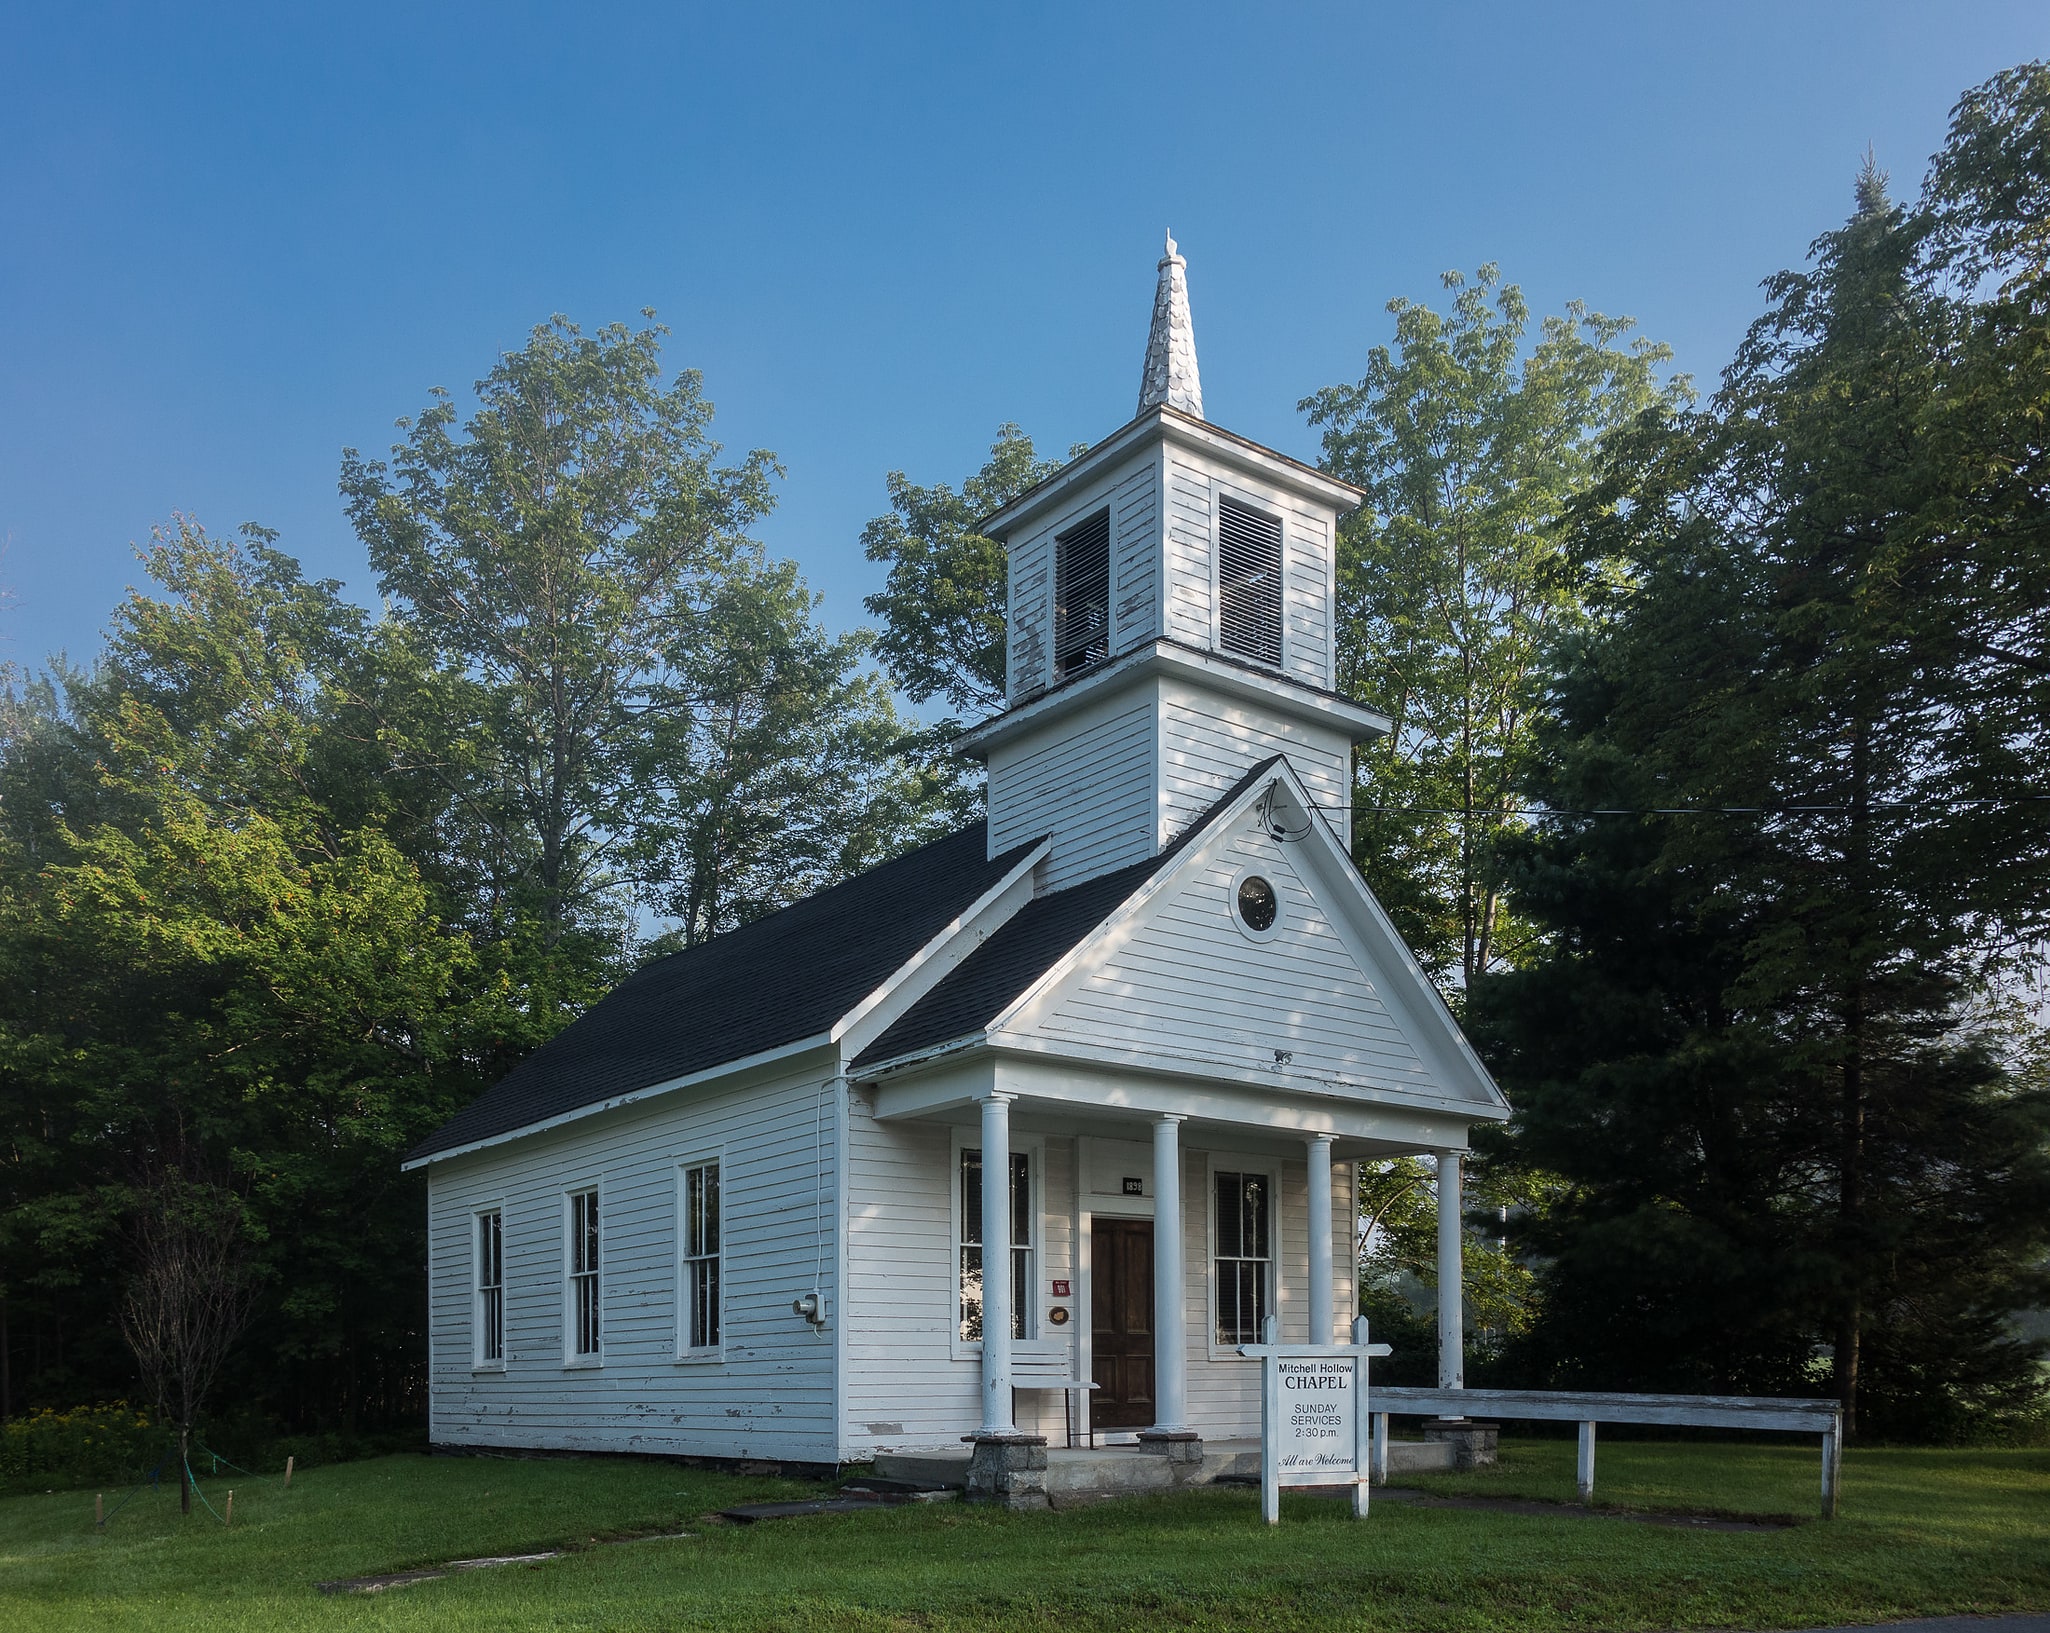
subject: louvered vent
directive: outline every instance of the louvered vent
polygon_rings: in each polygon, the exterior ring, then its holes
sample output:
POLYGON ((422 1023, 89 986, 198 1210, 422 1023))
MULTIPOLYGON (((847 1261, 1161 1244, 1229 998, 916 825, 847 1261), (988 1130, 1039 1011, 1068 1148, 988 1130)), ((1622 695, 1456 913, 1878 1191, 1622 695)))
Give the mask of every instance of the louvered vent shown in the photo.
POLYGON ((1282 652, 1282 532, 1280 522, 1227 498, 1221 500, 1219 525, 1219 617, 1220 647, 1229 654, 1279 668, 1282 652))
POLYGON ((1056 537, 1055 665, 1057 678, 1063 679, 1107 658, 1109 650, 1109 513, 1106 508, 1056 537))

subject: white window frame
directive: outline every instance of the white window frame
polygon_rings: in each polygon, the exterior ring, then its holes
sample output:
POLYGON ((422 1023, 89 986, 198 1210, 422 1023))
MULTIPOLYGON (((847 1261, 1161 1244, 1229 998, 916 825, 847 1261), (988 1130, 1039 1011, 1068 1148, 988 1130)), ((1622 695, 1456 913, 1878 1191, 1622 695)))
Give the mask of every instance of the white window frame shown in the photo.
POLYGON ((502 1201, 477 1204, 469 1212, 469 1276, 471 1295, 472 1372, 496 1373, 505 1371, 507 1350, 507 1305, 505 1271, 505 1209, 502 1201), (494 1215, 498 1220, 497 1263, 498 1324, 499 1352, 495 1358, 487 1355, 486 1293, 481 1232, 483 1220, 494 1215))
POLYGON ((675 1262, 676 1310, 675 1357, 678 1363, 715 1363, 723 1361, 727 1324, 726 1297, 727 1288, 726 1253, 728 1230, 727 1182, 729 1175, 724 1146, 686 1155, 677 1160, 675 1170, 675 1262), (691 1345, 691 1325, 693 1293, 690 1265, 696 1261, 687 1256, 689 1241, 689 1176, 693 1171, 709 1167, 717 1171, 719 1188, 719 1225, 716 1251, 709 1257, 717 1264, 718 1290, 716 1312, 718 1339, 713 1345, 691 1345))
MULTIPOLYGON (((1208 530, 1210 624, 1210 652, 1228 662, 1244 664, 1261 673, 1291 677, 1290 660, 1293 654, 1289 600, 1291 556, 1290 520, 1287 508, 1270 495, 1214 475, 1210 482, 1210 510, 1208 530), (1278 663, 1272 668, 1240 653, 1229 652, 1222 646, 1221 569, 1221 528, 1222 500, 1226 498, 1276 523, 1280 530, 1280 647, 1278 663)), ((1335 601, 1331 616, 1335 617, 1335 601)))
POLYGON ((1251 860, 1235 869, 1228 883, 1227 908, 1233 924, 1241 935, 1256 943, 1272 941, 1289 927, 1290 917, 1281 858, 1270 860, 1251 860), (1276 911, 1274 921, 1264 930, 1256 929, 1246 921, 1240 910, 1239 892, 1244 880, 1256 876, 1267 881, 1275 896, 1276 911))
POLYGON ((592 1369, 604 1365, 605 1322, 605 1245, 611 1213, 601 1182, 593 1181, 564 1188, 561 1195, 562 1352, 564 1369, 592 1369), (577 1281, 580 1273, 575 1270, 574 1199, 587 1194, 597 1198, 598 1228, 597 1262, 588 1273, 594 1276, 598 1347, 594 1352, 585 1353, 577 1351, 577 1281))
POLYGON ((1283 1224, 1285 1215, 1284 1168, 1280 1158, 1214 1152, 1206 1153, 1204 1203, 1206 1226, 1206 1345, 1211 1361, 1243 1361, 1235 1346, 1220 1345, 1217 1338, 1220 1308, 1216 1190, 1218 1172, 1257 1173, 1268 1179, 1270 1202, 1269 1233, 1270 1311, 1286 1325, 1287 1256, 1283 1224))
MULTIPOLYGON (((1032 1241, 1026 1245, 1029 1274, 1021 1285, 1014 1272, 1013 1307, 1023 1314, 1023 1332, 1013 1343, 1029 1343, 1040 1337, 1039 1289, 1044 1262, 1045 1202, 1045 1136, 1012 1133, 1011 1154, 1028 1157, 1028 1186, 1032 1241)), ((969 1340, 960 1337, 960 1301, 961 1256, 964 1245, 960 1177, 962 1152, 981 1148, 980 1129, 953 1129, 947 1174, 950 1224, 947 1317, 953 1355, 958 1361, 982 1356, 981 1339, 969 1340)))

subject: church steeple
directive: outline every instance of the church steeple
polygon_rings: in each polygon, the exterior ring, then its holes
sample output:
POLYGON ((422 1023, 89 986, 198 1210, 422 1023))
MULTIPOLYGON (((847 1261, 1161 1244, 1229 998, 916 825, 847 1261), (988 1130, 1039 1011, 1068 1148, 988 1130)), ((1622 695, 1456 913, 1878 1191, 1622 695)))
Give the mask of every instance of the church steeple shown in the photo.
POLYGON ((1138 413, 1164 405, 1202 420, 1204 415, 1185 273, 1186 264, 1170 234, 1166 237, 1163 257, 1158 264, 1158 279, 1142 378, 1138 413))
POLYGON ((1284 755, 1341 841, 1349 843, 1353 745, 1386 733, 1388 720, 1336 694, 1336 522, 1364 497, 1358 488, 1204 421, 1183 262, 1170 236, 1161 259, 1138 415, 977 525, 1008 551, 1007 709, 959 739, 961 750, 986 761, 989 855, 1044 836, 1052 840, 1037 887, 1052 892, 1158 855, 1242 777, 1276 755, 1284 755))

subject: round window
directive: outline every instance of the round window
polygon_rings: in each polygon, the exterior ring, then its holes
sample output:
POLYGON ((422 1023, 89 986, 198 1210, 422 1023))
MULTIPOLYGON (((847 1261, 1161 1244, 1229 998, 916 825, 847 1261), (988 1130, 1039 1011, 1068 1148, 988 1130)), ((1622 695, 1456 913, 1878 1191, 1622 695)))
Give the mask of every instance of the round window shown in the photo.
POLYGON ((1277 913, 1277 896, 1269 880, 1257 875, 1248 875, 1239 882, 1236 899, 1238 913, 1247 928, 1256 932, 1266 932, 1275 924, 1277 913))

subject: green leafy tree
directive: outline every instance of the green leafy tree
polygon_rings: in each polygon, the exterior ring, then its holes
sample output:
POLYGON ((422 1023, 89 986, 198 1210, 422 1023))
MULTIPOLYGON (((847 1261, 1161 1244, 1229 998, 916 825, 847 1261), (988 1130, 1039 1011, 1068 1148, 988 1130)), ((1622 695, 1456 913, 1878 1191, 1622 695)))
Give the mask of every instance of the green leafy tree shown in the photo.
POLYGON ((2033 1357, 2006 1327, 2012 1311, 2041 1296, 2050 1191, 2038 1031, 2001 994, 2042 934, 2050 822, 2039 784, 2045 709, 2043 607, 2013 582, 2041 572, 2042 485, 2029 492, 2050 380, 2041 367, 2042 288, 2018 253, 2003 283, 1954 273, 2029 237, 1998 225, 1998 203, 2050 182, 2040 67, 1967 97, 1919 209, 1901 209, 1868 164, 1850 221, 1817 242, 1808 267, 1781 275, 1709 412, 1648 420, 1619 442, 1573 528, 1583 556, 1622 564, 1615 614, 1583 649, 1565 699, 1566 730, 1538 791, 1561 812, 1623 808, 1684 813, 1631 818, 1562 816, 1520 861, 1517 898, 1550 935, 1539 967, 1503 979, 1476 1009, 1521 1112, 1513 1149, 1574 1182, 1576 1196, 1532 1237, 1549 1254, 1551 1353, 1571 1371, 1672 1381, 1676 1368, 1719 1368, 1730 1383, 1766 1387, 1803 1373, 1818 1344, 1850 1419, 1897 1432, 1959 1433, 2024 1407, 2039 1386, 2033 1357))
MULTIPOLYGON (((1359 1173, 1357 1250, 1361 1307, 1377 1340, 1390 1342, 1395 1351, 1384 1372, 1387 1383, 1434 1385, 1437 1380, 1437 1184, 1434 1164, 1414 1156, 1362 1162, 1359 1173)), ((1493 1368, 1508 1342, 1526 1332, 1534 1309, 1536 1278, 1526 1258, 1509 1246, 1507 1214, 1541 1202, 1547 1183, 1514 1168, 1470 1163, 1462 1179, 1462 1302, 1469 1374, 1493 1368)))
POLYGON ((868 635, 832 636, 816 622, 817 601, 789 562, 763 563, 749 555, 728 568, 665 659, 665 680, 651 695, 654 723, 637 777, 654 819, 643 819, 633 858, 648 906, 677 922, 672 940, 688 946, 802 898, 934 835, 954 813, 945 789, 907 763, 905 750, 914 733, 895 713, 886 683, 867 665, 868 635))
POLYGON ((328 586, 306 584, 260 532, 236 547, 184 523, 159 539, 147 562, 167 596, 133 595, 118 614, 103 664, 19 700, 0 770, 0 1113, 9 1160, 0 1181, 0 1270, 54 1328, 69 1319, 85 1377, 120 1379, 112 1291, 127 1281, 121 1222, 168 1174, 229 1173, 264 1244, 258 1268, 278 1291, 258 1319, 243 1374, 353 1405, 366 1374, 384 1374, 387 1401, 417 1396, 421 1327, 417 1301, 392 1298, 393 1266, 420 1262, 419 1183, 397 1173, 397 1156, 477 1087, 460 1050, 469 1013, 497 1000, 467 985, 472 964, 464 939, 444 930, 420 873, 376 827, 340 827, 305 790, 322 714, 321 656, 361 624, 328 586))
POLYGON ((469 683, 446 694, 462 713, 433 723, 414 765, 446 764, 469 822, 490 835, 484 847, 518 922, 536 925, 544 953, 578 933, 595 949, 619 944, 626 904, 616 862, 644 814, 635 784, 673 657, 748 529, 770 510, 776 460, 759 450, 728 466, 710 435, 712 410, 694 370, 663 379, 660 327, 608 326, 589 336, 560 316, 537 329, 475 386, 479 408, 459 432, 455 403, 443 392, 405 430, 389 464, 345 452, 341 490, 384 589, 435 664, 469 683), (467 748, 444 763, 438 752, 450 742, 467 748))
POLYGON ((1471 284, 1456 272, 1442 280, 1455 297, 1449 315, 1403 299, 1393 300, 1394 344, 1374 348, 1359 383, 1323 389, 1300 405, 1323 434, 1324 467, 1366 491, 1364 504, 1341 526, 1338 605, 1340 686, 1389 715, 1394 729, 1355 768, 1355 859, 1411 946, 1440 983, 1462 988, 1516 952, 1522 940, 1502 891, 1495 842, 1513 817, 1545 701, 1548 645, 1582 617, 1592 582, 1567 555, 1555 526, 1566 505, 1585 485, 1600 436, 1655 406, 1686 400, 1685 377, 1660 380, 1671 350, 1630 333, 1632 321, 1588 312, 1579 302, 1544 322, 1526 356, 1530 314, 1520 292, 1488 264, 1471 284))
POLYGON ((959 715, 984 715, 1002 708, 1005 696, 1007 559, 1002 544, 974 531, 976 523, 1060 468, 1060 462, 1036 459, 1032 441, 1013 423, 1001 425, 987 462, 957 490, 943 483, 924 488, 911 483, 902 471, 887 475, 891 513, 869 521, 860 538, 868 560, 889 564, 885 589, 865 599, 866 610, 883 622, 876 649, 909 700, 922 705, 937 697, 959 715))

